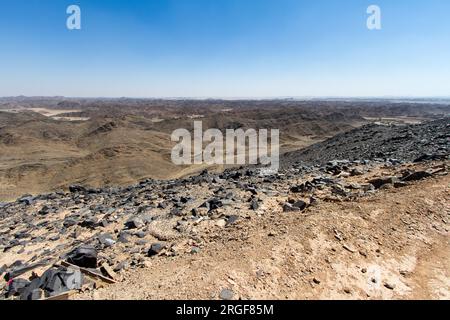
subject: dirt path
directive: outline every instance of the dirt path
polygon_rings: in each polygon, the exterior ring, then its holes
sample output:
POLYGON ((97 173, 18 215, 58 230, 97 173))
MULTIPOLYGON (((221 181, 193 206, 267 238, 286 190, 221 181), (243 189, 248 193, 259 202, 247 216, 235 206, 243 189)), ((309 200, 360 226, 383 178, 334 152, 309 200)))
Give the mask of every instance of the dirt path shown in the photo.
POLYGON ((444 176, 431 179, 405 188, 384 190, 370 197, 354 202, 322 202, 303 213, 282 213, 276 201, 265 204, 265 212, 263 216, 242 221, 236 227, 210 231, 204 238, 205 245, 197 254, 169 257, 161 256, 148 260, 146 268, 125 272, 123 281, 112 286, 78 295, 78 299, 217 299, 222 289, 227 288, 234 292, 234 298, 253 299, 450 299, 450 263, 449 226, 450 208, 449 204, 450 176, 444 176))

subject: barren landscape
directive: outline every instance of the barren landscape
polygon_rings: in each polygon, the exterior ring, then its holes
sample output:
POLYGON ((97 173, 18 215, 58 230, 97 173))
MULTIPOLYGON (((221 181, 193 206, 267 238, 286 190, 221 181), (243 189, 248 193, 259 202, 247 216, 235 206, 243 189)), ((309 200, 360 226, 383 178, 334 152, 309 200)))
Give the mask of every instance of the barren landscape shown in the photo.
POLYGON ((372 101, 220 100, 176 100, 28 98, 0 98, 0 251, 0 272, 6 281, 1 284, 5 299, 383 299, 450 299, 449 187, 450 106, 438 103, 372 101), (170 133, 177 128, 192 129, 193 119, 201 119, 206 128, 280 128, 282 149, 280 172, 268 174, 260 165, 239 167, 176 166, 170 162, 170 133))
MULTIPOLYGON (((182 100, 116 99, 93 99, 33 98, 0 98, 0 202, 13 200, 25 194, 38 194, 51 191, 66 190, 70 184, 81 184, 93 187, 128 185, 147 178, 164 179, 178 178, 201 172, 206 166, 175 166, 170 159, 170 153, 173 146, 170 136, 174 129, 183 128, 191 130, 195 119, 202 121, 204 129, 212 128, 223 129, 254 128, 280 129, 281 152, 295 151, 343 132, 370 122, 398 123, 423 121, 437 118, 448 113, 448 106, 439 104, 395 103, 381 101, 369 102, 303 101, 280 100, 266 101, 182 100)), ((224 167, 208 168, 221 171, 224 167)))

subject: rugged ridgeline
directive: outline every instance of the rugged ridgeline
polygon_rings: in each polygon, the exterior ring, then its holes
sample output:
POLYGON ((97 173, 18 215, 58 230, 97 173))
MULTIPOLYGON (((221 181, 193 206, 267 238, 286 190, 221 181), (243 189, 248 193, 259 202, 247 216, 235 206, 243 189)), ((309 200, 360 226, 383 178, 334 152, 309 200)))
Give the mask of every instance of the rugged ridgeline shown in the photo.
MULTIPOLYGON (((300 152, 288 154, 282 159, 283 167, 279 174, 267 175, 259 168, 243 168, 216 174, 206 172, 190 178, 166 181, 148 180, 127 187, 95 189, 72 185, 69 192, 58 192, 36 196, 26 195, 11 203, 0 204, 0 251, 0 274, 4 275, 3 292, 5 298, 38 299, 57 296, 75 290, 89 292, 99 287, 99 282, 111 283, 130 273, 150 266, 155 259, 175 258, 199 254, 215 241, 232 241, 237 238, 247 240, 251 234, 251 227, 268 216, 278 220, 284 215, 303 215, 322 203, 345 202, 351 203, 369 197, 390 188, 409 188, 420 180, 440 179, 448 174, 449 118, 416 126, 383 126, 369 125, 338 136, 300 152), (223 235, 233 231, 239 232, 238 236, 223 235)), ((441 210, 433 216, 435 226, 445 220, 446 212, 441 210)), ((232 291, 223 290, 218 297, 225 299, 233 297, 232 291)), ((334 229, 336 241, 346 240, 338 231, 334 229)), ((347 243, 343 247, 350 252, 357 252, 347 243)), ((276 237, 278 233, 268 230, 270 237, 276 237)), ((394 288, 390 283, 384 286, 394 288)), ((321 281, 315 279, 316 286, 321 281)))
POLYGON ((444 159, 448 156, 449 150, 448 146, 450 137, 450 118, 443 119, 416 125, 383 125, 369 124, 359 128, 337 135, 332 138, 302 150, 288 153, 284 156, 283 161, 284 167, 288 167, 294 163, 303 161, 307 164, 323 164, 329 161, 335 160, 388 159, 397 159, 403 161, 416 161, 438 159, 444 159))

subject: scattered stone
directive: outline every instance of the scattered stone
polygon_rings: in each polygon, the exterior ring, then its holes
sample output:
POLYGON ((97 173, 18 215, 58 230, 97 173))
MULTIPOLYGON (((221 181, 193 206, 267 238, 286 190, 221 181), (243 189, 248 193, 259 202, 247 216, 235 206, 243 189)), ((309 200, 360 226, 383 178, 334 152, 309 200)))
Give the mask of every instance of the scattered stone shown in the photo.
POLYGON ((125 232, 121 232, 118 237, 118 242, 123 243, 127 243, 131 240, 129 240, 130 236, 131 235, 125 232))
POLYGON ((196 247, 193 247, 191 250, 191 254, 196 254, 200 253, 200 248, 196 247))
POLYGON ((162 209, 166 209, 167 207, 167 203, 163 202, 159 203, 157 206, 157 208, 162 209))
POLYGON ((78 247, 68 254, 67 261, 72 264, 80 267, 89 268, 96 268, 97 266, 97 252, 95 248, 90 246, 83 245, 79 247, 78 247))
POLYGON ((44 298, 45 294, 44 290, 40 289, 41 288, 37 288, 29 291, 27 289, 21 296, 21 300, 39 300, 43 298, 44 298))
POLYGON ((10 270, 5 274, 5 280, 8 281, 12 279, 16 278, 34 269, 47 265, 47 261, 40 262, 31 264, 24 264, 20 262, 22 261, 16 261, 16 263, 10 266, 10 270))
POLYGON ((345 244, 343 246, 344 249, 352 253, 354 253, 358 251, 353 248, 345 244))
POLYGON ((408 184, 407 183, 402 181, 397 181, 399 182, 395 182, 394 185, 395 188, 399 188, 406 187, 408 184))
POLYGON ((19 203, 24 204, 28 206, 31 206, 34 202, 35 198, 31 195, 28 194, 21 197, 17 200, 19 203))
POLYGON ((227 223, 226 220, 222 219, 220 219, 216 221, 216 225, 219 227, 223 227, 222 228, 226 226, 227 223))
POLYGON ((4 265, 0 267, 0 277, 7 269, 7 265, 4 265))
POLYGON ((232 300, 234 295, 234 292, 232 290, 228 289, 224 289, 220 291, 219 298, 222 300, 232 300))
POLYGON ((136 245, 142 246, 140 245, 145 245, 149 242, 147 241, 149 240, 141 239, 137 241, 136 240, 136 245))
POLYGON ((364 174, 363 171, 357 168, 353 168, 350 172, 350 176, 359 176, 364 174))
POLYGON ((41 215, 46 215, 50 213, 50 208, 48 206, 44 205, 39 211, 38 214, 41 215))
POLYGON ((7 287, 6 298, 8 298, 14 296, 18 296, 22 294, 26 289, 26 288, 30 283, 28 280, 24 279, 16 278, 18 279, 12 279, 8 286, 7 287))
POLYGON ((63 223, 63 226, 67 228, 78 224, 78 220, 76 220, 76 219, 72 217, 69 217, 65 219, 63 223))
POLYGON ((297 209, 303 210, 307 208, 307 204, 306 202, 302 200, 297 200, 299 201, 296 201, 291 205, 295 208, 299 208, 297 209))
POLYGON ((86 228, 95 229, 98 225, 98 220, 94 217, 91 217, 87 218, 78 224, 82 227, 86 228))
POLYGON ((117 274, 113 271, 109 265, 105 263, 103 263, 100 268, 100 270, 103 274, 104 275, 109 278, 115 280, 117 278, 117 274))
POLYGON ((119 271, 125 270, 127 269, 129 265, 127 261, 123 261, 119 263, 114 267, 113 271, 116 272, 121 272, 119 271))
POLYGON ((200 208, 204 208, 208 209, 208 212, 210 212, 223 206, 223 202, 220 200, 216 198, 213 198, 209 200, 201 205, 200 208))
POLYGON ((396 286, 395 284, 390 284, 392 283, 385 282, 384 285, 387 289, 394 290, 396 286))
POLYGON ((296 212, 301 211, 300 208, 296 207, 295 208, 292 204, 288 203, 285 203, 283 206, 283 212, 296 212))
POLYGON ((250 208, 251 209, 255 211, 259 209, 259 203, 257 199, 254 199, 251 201, 250 208))
POLYGON ((431 174, 425 171, 418 171, 408 175, 402 179, 405 182, 416 181, 424 179, 432 176, 431 174))
MULTIPOLYGON (((71 290, 78 290, 82 288, 83 282, 83 275, 79 269, 71 268, 65 268, 61 267, 57 269, 53 268, 48 270, 38 279, 39 281, 38 287, 46 291, 49 296, 54 296, 65 292, 71 290)), ((33 291, 36 288, 32 287, 33 291)))
POLYGON ((431 154, 423 154, 423 155, 417 158, 413 161, 415 163, 427 161, 433 161, 445 159, 445 155, 431 154))
POLYGON ((125 226, 129 229, 137 229, 143 227, 145 225, 142 219, 138 218, 133 218, 129 220, 125 223, 125 226))
POLYGON ((449 120, 448 116, 441 119, 414 125, 406 125, 402 126, 392 125, 382 125, 374 123, 368 124, 356 129, 335 136, 327 140, 298 151, 291 152, 282 157, 281 162, 281 167, 288 167, 300 162, 306 162, 311 165, 312 164, 324 165, 335 159, 357 160, 362 164, 366 164, 371 161, 376 161, 392 164, 392 159, 396 163, 416 160, 425 154, 434 155, 441 154, 445 160, 448 156, 449 132, 448 124, 449 120))
POLYGON ((69 191, 72 193, 82 193, 87 191, 88 190, 84 187, 79 185, 72 185, 70 186, 69 187, 69 191))
POLYGON ((172 210, 171 208, 170 214, 174 216, 179 216, 179 217, 183 215, 183 213, 181 209, 179 208, 173 208, 172 210))
POLYGON ((293 193, 300 193, 309 192, 314 190, 314 184, 308 181, 302 184, 297 186, 291 187, 290 191, 293 193))
POLYGON ((239 219, 239 216, 235 215, 232 215, 228 217, 226 224, 226 226, 229 226, 236 223, 239 219))
POLYGON ((161 243, 153 243, 148 251, 148 256, 153 256, 157 255, 162 252, 162 251, 165 247, 165 245, 161 243))
POLYGON ((48 269, 40 278, 35 273, 31 279, 30 277, 31 282, 24 279, 14 279, 10 281, 7 290, 6 297, 15 296, 20 296, 20 300, 38 300, 47 296, 54 296, 70 290, 76 290, 80 289, 83 283, 83 277, 79 269, 67 268, 61 268, 63 267, 57 269, 53 268, 48 269))
POLYGON ((49 238, 50 241, 56 241, 60 240, 61 236, 58 234, 59 235, 55 235, 49 238))
POLYGON ((116 242, 111 235, 107 233, 108 234, 102 234, 98 236, 98 239, 100 243, 106 247, 110 247, 114 245, 116 242))

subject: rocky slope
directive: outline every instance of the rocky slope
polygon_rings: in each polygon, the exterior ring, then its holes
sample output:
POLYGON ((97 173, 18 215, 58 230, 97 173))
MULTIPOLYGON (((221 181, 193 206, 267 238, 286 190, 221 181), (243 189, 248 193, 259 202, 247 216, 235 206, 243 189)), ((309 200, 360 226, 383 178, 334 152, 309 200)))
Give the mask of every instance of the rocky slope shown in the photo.
POLYGON ((413 161, 445 159, 449 152, 448 146, 450 138, 450 118, 442 119, 417 125, 385 125, 369 124, 359 128, 337 135, 332 138, 304 149, 286 154, 283 160, 284 165, 288 167, 294 163, 303 161, 310 164, 323 164, 329 161, 336 160, 385 159, 389 158, 404 161, 413 161))
POLYGON ((396 298, 414 297, 449 298, 448 244, 449 122, 445 119, 423 125, 402 127, 367 126, 317 145, 297 155, 291 154, 285 159, 283 169, 276 175, 265 175, 263 168, 246 168, 227 170, 220 174, 204 172, 197 176, 169 181, 147 180, 127 187, 94 189, 73 185, 68 192, 58 192, 36 196, 24 196, 14 202, 0 204, 0 251, 0 273, 4 273, 4 293, 6 298, 36 299, 55 296, 69 290, 80 290, 84 293, 77 298, 280 298, 396 298), (410 280, 432 267, 436 275, 427 280, 427 288, 421 288, 420 279, 410 280), (426 251, 440 266, 421 265, 420 255, 426 251), (104 290, 98 288, 112 282, 110 278, 120 281, 104 290))

